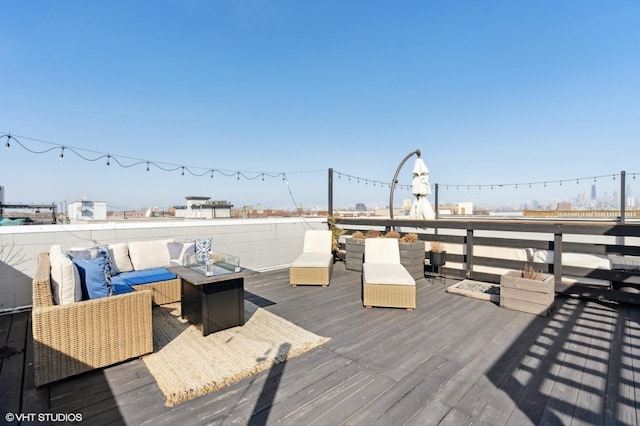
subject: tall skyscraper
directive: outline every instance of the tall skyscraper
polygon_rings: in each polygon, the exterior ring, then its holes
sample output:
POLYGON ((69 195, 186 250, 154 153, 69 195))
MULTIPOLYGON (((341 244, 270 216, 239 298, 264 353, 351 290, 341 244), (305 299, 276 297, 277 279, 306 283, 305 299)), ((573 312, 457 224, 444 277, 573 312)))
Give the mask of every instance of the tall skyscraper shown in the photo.
POLYGON ((593 183, 591 189, 591 200, 594 201, 596 200, 596 187, 595 183, 593 183))

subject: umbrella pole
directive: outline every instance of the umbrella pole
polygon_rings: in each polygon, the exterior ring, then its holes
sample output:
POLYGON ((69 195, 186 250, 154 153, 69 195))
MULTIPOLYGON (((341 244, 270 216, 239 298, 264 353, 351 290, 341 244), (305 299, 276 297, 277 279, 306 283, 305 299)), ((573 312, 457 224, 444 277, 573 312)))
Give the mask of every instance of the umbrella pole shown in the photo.
MULTIPOLYGON (((396 171, 391 184, 390 195, 390 201, 389 205, 390 209, 390 219, 394 220, 393 219, 393 200, 394 190, 397 183, 397 179, 400 171, 405 162, 412 156, 415 154, 419 157, 422 155, 419 149, 417 149, 406 156, 402 161, 398 167, 396 171)), ((391 229, 395 230, 395 226, 391 226, 391 229)))

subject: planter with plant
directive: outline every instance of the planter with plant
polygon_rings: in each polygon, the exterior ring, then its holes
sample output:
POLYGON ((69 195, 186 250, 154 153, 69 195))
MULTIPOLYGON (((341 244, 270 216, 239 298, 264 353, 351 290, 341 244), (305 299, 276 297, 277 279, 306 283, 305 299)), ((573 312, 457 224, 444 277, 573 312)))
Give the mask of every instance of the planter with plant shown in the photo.
MULTIPOLYGON (((395 238, 399 237, 399 246, 401 263, 414 279, 424 278, 425 274, 425 242, 419 240, 418 235, 414 233, 408 233, 400 237, 399 235, 395 238)), ((389 237, 389 233, 385 236, 389 237)))
POLYGON ((530 265, 526 265, 523 271, 509 271, 502 275, 500 279, 500 306, 509 309, 540 315, 547 316, 553 307, 555 300, 555 283, 553 275, 547 274, 537 271, 530 265))
POLYGON ((430 245, 430 250, 429 254, 430 264, 432 268, 439 268, 445 265, 446 261, 446 252, 443 243, 437 241, 433 241, 430 245))
POLYGON ((424 270, 425 248, 424 242, 420 241, 417 234, 412 233, 402 236, 396 231, 390 231, 384 234, 376 230, 370 230, 365 234, 359 231, 354 232, 351 237, 346 239, 346 269, 361 272, 364 255, 364 241, 368 238, 398 238, 401 262, 414 279, 424 278, 424 270))
POLYGON ((351 236, 345 240, 345 249, 346 253, 345 258, 345 268, 348 270, 361 272, 364 255, 364 242, 365 236, 361 231, 356 231, 351 236))

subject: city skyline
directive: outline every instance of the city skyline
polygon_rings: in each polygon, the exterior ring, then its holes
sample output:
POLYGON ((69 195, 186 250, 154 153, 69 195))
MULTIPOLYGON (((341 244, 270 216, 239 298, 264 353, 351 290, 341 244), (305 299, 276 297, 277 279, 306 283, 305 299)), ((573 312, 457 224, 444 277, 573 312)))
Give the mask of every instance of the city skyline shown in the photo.
MULTIPOLYGON (((256 204, 278 207, 327 204, 327 169, 368 180, 371 184, 335 183, 334 205, 387 205, 389 192, 379 183, 390 182, 398 165, 407 154, 419 149, 430 172, 429 182, 441 184, 440 201, 498 205, 574 197, 578 190, 565 190, 572 179, 587 182, 595 177, 638 173, 633 156, 640 128, 635 112, 640 110, 640 52, 634 42, 640 38, 640 4, 631 0, 603 3, 535 1, 479 3, 467 0, 460 3, 408 1, 302 3, 289 0, 257 2, 160 0, 154 3, 11 0, 0 4, 4 24, 0 29, 0 90, 9 102, 0 103, 0 137, 11 134, 10 150, 0 150, 0 184, 6 187, 6 200, 42 202, 87 198, 107 200, 114 205, 171 205, 188 195, 199 194, 232 201, 235 205, 256 204), (461 193, 451 187, 485 185, 481 190, 461 193), (530 192, 522 190, 529 181, 536 183, 530 192)), ((399 184, 410 186, 412 159, 403 167, 399 184)), ((413 196, 404 188, 396 192, 394 204, 413 196)))

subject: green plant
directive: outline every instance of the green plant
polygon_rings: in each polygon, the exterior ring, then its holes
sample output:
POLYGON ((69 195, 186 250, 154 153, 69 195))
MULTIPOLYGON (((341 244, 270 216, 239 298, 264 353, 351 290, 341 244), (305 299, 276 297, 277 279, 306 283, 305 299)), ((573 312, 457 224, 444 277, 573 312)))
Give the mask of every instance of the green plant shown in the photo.
POLYGON ((339 237, 345 234, 346 230, 337 226, 334 218, 330 217, 328 220, 328 224, 330 229, 332 233, 332 251, 339 251, 339 240, 338 242, 339 237))

